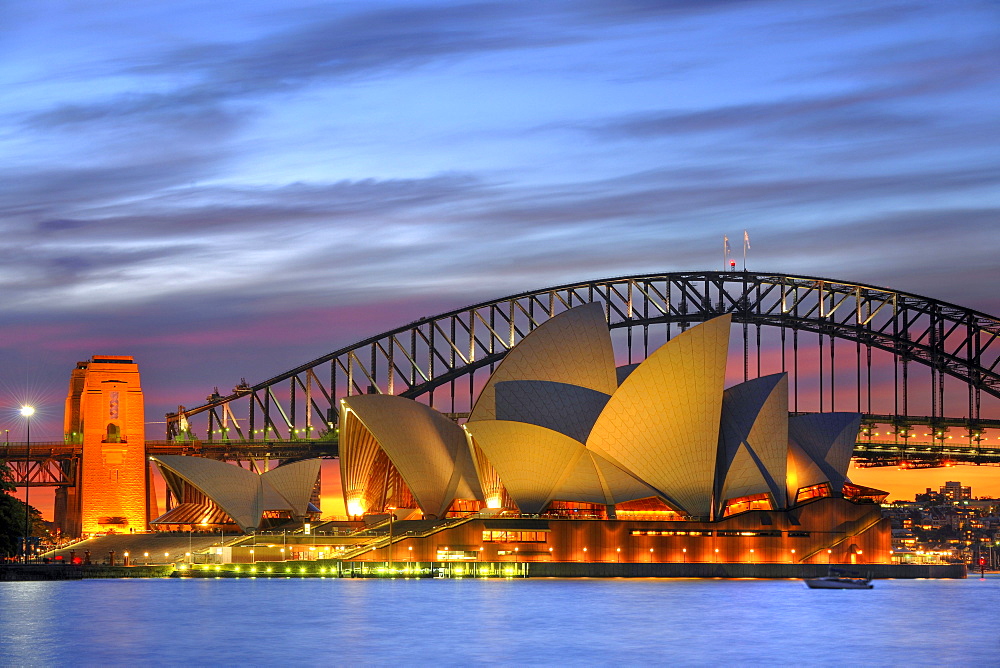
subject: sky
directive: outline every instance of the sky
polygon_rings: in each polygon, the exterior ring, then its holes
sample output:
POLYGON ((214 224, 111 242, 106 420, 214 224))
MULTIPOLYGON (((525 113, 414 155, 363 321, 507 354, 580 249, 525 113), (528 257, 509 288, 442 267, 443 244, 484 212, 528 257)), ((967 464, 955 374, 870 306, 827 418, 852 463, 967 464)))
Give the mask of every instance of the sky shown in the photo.
MULTIPOLYGON (((0 8, 0 273, 0 429, 22 430, 13 412, 23 400, 39 405, 34 436, 58 440, 69 371, 92 354, 128 354, 140 363, 151 435, 168 410, 201 404, 216 385, 225 393, 243 378, 255 383, 350 343, 429 314, 564 282, 645 272, 721 269, 722 236, 752 238, 748 269, 867 282, 1000 314, 997 230, 1000 226, 1000 7, 995 2, 634 0, 523 2, 163 2, 10 0, 0 8)), ((973 469, 942 471, 942 481, 973 469)))

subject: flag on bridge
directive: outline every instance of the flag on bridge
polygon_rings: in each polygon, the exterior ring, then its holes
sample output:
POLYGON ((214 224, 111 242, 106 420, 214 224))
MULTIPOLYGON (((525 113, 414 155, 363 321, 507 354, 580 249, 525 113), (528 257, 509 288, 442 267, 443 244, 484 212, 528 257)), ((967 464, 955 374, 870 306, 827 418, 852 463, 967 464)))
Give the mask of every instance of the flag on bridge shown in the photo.
POLYGON ((746 271, 746 262, 747 252, 750 247, 749 237, 747 230, 744 230, 743 241, 743 270, 746 271))

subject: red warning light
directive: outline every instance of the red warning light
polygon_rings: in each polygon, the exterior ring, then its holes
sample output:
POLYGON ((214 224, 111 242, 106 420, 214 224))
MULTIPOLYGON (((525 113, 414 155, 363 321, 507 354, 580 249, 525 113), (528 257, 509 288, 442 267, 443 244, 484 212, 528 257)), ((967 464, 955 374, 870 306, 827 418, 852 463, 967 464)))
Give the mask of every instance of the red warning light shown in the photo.
POLYGON ((735 268, 736 263, 735 260, 730 260, 730 266, 731 268, 735 268))

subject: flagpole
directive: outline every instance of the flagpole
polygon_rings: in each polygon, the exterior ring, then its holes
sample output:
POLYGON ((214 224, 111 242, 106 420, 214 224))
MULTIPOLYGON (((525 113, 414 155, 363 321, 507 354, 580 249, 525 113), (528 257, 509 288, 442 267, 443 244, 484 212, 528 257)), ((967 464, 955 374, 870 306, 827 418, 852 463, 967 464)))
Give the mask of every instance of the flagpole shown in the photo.
POLYGON ((746 272, 746 263, 747 251, 749 248, 749 238, 747 230, 744 230, 743 249, 743 271, 746 272))

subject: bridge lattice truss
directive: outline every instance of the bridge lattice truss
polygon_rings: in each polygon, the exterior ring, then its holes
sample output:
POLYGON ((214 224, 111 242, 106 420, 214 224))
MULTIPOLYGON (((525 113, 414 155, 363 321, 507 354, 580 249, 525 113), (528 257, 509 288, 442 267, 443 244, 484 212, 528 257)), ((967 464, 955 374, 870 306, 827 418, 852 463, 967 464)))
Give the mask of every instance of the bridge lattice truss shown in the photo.
POLYGON ((983 401, 1000 397, 1000 319, 964 307, 890 289, 822 278, 747 272, 678 272, 586 281, 510 296, 419 320, 348 346, 254 385, 240 384, 227 397, 215 393, 206 404, 167 415, 167 440, 223 440, 247 442, 325 438, 336 427, 340 397, 365 393, 390 393, 418 399, 457 417, 468 411, 486 369, 490 370, 527 334, 557 313, 587 302, 602 303, 618 350, 627 350, 627 362, 643 360, 657 345, 695 324, 728 312, 743 332, 743 378, 753 377, 772 367, 780 347, 780 366, 763 372, 789 371, 792 411, 850 410, 865 413, 869 422, 886 423, 905 438, 914 425, 928 425, 942 444, 947 427, 965 427, 971 447, 978 448, 982 429, 1000 426, 983 415, 983 401), (892 384, 891 398, 872 395, 873 374, 885 385, 892 384), (202 430, 192 427, 194 417, 208 418, 202 430))

